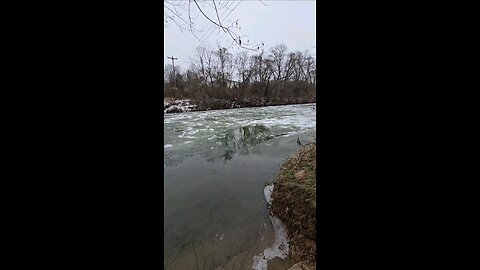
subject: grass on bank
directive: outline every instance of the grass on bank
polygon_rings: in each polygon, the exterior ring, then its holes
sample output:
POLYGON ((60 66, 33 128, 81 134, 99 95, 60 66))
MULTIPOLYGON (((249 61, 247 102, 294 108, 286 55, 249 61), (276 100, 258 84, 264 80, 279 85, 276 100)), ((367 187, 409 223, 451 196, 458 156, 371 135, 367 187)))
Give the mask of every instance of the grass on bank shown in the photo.
POLYGON ((273 200, 272 207, 273 214, 279 217, 286 225, 288 229, 290 250, 289 257, 292 265, 300 262, 311 267, 316 266, 316 142, 303 147, 282 165, 275 179, 275 186, 272 195, 273 200))

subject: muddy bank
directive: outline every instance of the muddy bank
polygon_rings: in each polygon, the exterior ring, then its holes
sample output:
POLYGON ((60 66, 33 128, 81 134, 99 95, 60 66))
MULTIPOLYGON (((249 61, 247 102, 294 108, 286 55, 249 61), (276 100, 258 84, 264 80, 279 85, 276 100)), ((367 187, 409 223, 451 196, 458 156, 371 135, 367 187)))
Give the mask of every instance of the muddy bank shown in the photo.
POLYGON ((272 213, 283 221, 287 227, 289 244, 288 263, 287 267, 292 267, 289 269, 314 269, 316 266, 316 142, 303 147, 283 164, 274 181, 275 185, 272 194, 272 213))

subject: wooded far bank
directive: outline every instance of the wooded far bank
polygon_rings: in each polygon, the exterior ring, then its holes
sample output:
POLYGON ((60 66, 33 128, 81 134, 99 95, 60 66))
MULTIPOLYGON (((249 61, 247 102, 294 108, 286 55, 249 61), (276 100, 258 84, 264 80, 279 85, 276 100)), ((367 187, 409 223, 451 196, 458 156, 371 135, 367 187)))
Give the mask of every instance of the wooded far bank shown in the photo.
POLYGON ((280 44, 267 51, 263 50, 254 53, 244 51, 234 54, 226 48, 218 46, 213 50, 202 47, 197 47, 193 56, 190 60, 190 67, 184 71, 178 65, 166 64, 164 70, 164 98, 181 99, 189 99, 194 100, 198 110, 211 109, 221 109, 225 108, 292 104, 316 102, 316 60, 308 50, 288 52, 286 45, 280 44))

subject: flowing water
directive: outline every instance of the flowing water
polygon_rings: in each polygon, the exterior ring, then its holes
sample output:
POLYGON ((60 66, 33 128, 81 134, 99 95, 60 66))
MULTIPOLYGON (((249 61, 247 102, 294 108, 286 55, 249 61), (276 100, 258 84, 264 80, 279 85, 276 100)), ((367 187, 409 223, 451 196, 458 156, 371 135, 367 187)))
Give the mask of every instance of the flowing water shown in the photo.
POLYGON ((315 104, 305 104, 255 108, 250 108, 169 114, 164 114, 164 269, 251 269, 254 256, 273 244, 274 234, 264 193, 265 183, 272 180, 282 162, 298 149, 297 137, 303 144, 314 140, 316 125, 316 111, 315 104))

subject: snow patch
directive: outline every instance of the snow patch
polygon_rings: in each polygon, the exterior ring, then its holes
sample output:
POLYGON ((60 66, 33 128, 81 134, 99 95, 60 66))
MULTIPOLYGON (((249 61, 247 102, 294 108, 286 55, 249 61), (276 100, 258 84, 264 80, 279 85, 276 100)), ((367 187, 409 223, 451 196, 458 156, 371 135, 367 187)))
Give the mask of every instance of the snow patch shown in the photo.
POLYGON ((168 101, 164 99, 164 113, 175 113, 186 112, 195 111, 197 105, 192 105, 190 104, 190 100, 187 99, 183 100, 178 100, 168 101))
POLYGON ((273 183, 269 185, 267 185, 265 186, 264 191, 264 195, 268 203, 271 205, 271 200, 272 202, 271 195, 273 191, 273 183))
MULTIPOLYGON (((283 259, 287 257, 289 248, 287 240, 288 234, 287 229, 284 223, 278 218, 274 216, 270 215, 269 217, 274 229, 275 235, 275 240, 272 246, 266 248, 263 252, 258 255, 253 255, 253 262, 252 269, 259 270, 267 270, 267 261, 277 256, 283 259)), ((272 201, 271 194, 273 191, 273 184, 265 186, 264 193, 266 200, 270 205, 272 201)))

